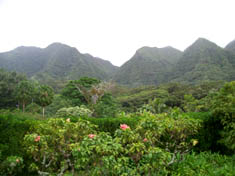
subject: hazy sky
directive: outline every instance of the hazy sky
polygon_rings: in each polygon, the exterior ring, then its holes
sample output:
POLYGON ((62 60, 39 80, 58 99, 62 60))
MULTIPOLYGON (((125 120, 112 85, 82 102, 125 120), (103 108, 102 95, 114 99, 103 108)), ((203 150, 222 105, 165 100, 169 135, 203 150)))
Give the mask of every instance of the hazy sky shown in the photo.
POLYGON ((19 46, 32 46, 45 47, 54 42, 61 42, 77 48, 81 53, 89 53, 94 56, 109 60, 116 65, 120 65, 132 57, 137 49, 143 46, 155 46, 157 47, 172 46, 178 49, 183 50, 195 41, 199 37, 203 37, 208 39, 223 47, 229 42, 235 39, 235 0, 0 0, 0 52, 11 50, 19 46))

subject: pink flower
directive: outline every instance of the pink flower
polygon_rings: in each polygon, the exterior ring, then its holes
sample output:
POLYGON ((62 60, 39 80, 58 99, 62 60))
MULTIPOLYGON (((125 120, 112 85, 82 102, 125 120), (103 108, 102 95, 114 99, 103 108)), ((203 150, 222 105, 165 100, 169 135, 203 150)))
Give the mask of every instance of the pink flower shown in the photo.
POLYGON ((89 134, 88 137, 92 139, 97 135, 94 134, 89 134))
POLYGON ((18 159, 16 159, 16 162, 19 163, 21 161, 18 159))
POLYGON ((147 142, 148 140, 149 139, 145 138, 144 137, 143 142, 147 142))
POLYGON ((121 124, 120 127, 123 131, 124 130, 131 128, 129 126, 125 124, 121 124))
POLYGON ((34 141, 36 142, 40 141, 40 136, 37 136, 34 141))
POLYGON ((65 120, 67 121, 65 122, 70 122, 70 118, 69 118, 65 120))

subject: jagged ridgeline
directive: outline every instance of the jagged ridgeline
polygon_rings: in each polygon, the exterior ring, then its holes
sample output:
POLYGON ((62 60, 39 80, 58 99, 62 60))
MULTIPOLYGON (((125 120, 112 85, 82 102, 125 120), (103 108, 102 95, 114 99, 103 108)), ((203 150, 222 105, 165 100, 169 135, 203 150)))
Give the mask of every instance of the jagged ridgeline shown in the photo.
POLYGON ((233 41, 224 48, 219 47, 214 43, 202 38, 199 38, 183 52, 171 47, 160 48, 154 47, 144 47, 137 50, 133 57, 119 68, 113 65, 108 61, 86 54, 82 54, 75 48, 59 43, 54 43, 43 49, 35 47, 19 47, 11 51, 3 53, 0 53, 0 67, 10 71, 24 72, 28 77, 50 85, 57 85, 68 80, 78 79, 85 76, 97 78, 101 80, 113 80, 120 84, 126 85, 134 87, 141 85, 158 85, 162 83, 173 82, 181 82, 194 84, 206 81, 212 81, 223 80, 228 81, 235 80, 235 41, 233 41))
POLYGON ((114 78, 114 80, 122 84, 134 86, 140 85, 153 84, 157 85, 161 83, 174 82, 180 82, 192 84, 196 84, 201 82, 223 80, 228 81, 235 80, 235 41, 234 41, 227 45, 225 49, 224 49, 209 41, 203 38, 199 38, 190 46, 183 52, 182 52, 171 47, 161 48, 156 48, 144 47, 138 50, 134 56, 131 59, 121 66, 114 78))
POLYGON ((97 78, 103 80, 108 80, 114 75, 118 68, 110 63, 109 61, 103 60, 99 58, 94 57, 88 54, 84 54, 80 53, 77 49, 60 43, 54 43, 43 49, 35 47, 19 47, 11 51, 3 53, 0 53, 0 67, 10 71, 13 71, 25 73, 28 77, 44 82, 48 83, 56 81, 63 81, 77 79, 84 76, 92 77, 97 78))
POLYGON ((210 81, 223 80, 230 81, 235 79, 235 56, 230 50, 224 49, 209 41, 200 37, 198 40, 185 50, 182 56, 179 60, 175 66, 172 71, 171 78, 172 81, 190 83, 198 83, 204 81, 210 81))
POLYGON ((182 55, 182 52, 178 50, 171 47, 160 48, 152 47, 144 47, 140 49, 139 49, 131 59, 121 66, 119 70, 115 76, 114 75, 114 80, 121 84, 136 86, 149 84, 153 85, 157 85, 164 82, 167 82, 168 78, 168 74, 169 75, 172 68, 178 61, 182 55))

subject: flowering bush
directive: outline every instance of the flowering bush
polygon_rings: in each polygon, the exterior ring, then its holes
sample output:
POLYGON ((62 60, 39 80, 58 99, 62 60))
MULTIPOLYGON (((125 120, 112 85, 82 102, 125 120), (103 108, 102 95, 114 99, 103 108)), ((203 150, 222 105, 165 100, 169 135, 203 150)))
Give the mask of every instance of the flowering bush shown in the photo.
POLYGON ((91 138, 90 136, 84 138, 82 142, 73 145, 73 155, 75 160, 75 164, 76 172, 80 175, 112 175, 116 176, 121 175, 145 175, 149 173, 167 173, 166 168, 167 164, 170 160, 170 154, 162 150, 162 149, 145 144, 139 135, 134 133, 131 129, 127 130, 118 129, 116 132, 116 136, 113 138, 107 133, 102 132, 91 138))
POLYGON ((70 119, 51 119, 45 122, 38 124, 31 133, 25 136, 24 141, 27 152, 31 155, 34 161, 29 168, 36 170, 40 175, 53 174, 62 175, 67 172, 73 175, 114 175, 112 176, 127 175, 133 176, 140 175, 152 175, 153 173, 157 175, 167 175, 169 166, 177 161, 174 157, 187 153, 193 146, 197 144, 198 140, 191 140, 191 135, 195 134, 200 126, 199 121, 192 119, 173 113, 174 117, 166 113, 157 115, 145 112, 145 114, 138 114, 144 118, 142 119, 137 127, 132 129, 126 124, 121 124, 112 137, 109 133, 94 131, 95 127, 88 122, 78 119, 77 123, 70 122, 70 119))
POLYGON ((24 166, 23 161, 23 159, 21 157, 17 156, 11 156, 7 157, 5 161, 3 161, 0 165, 0 174, 3 175, 16 175, 21 172, 24 166))
POLYGON ((80 120, 76 123, 69 122, 68 120, 60 119, 49 119, 48 121, 42 122, 35 126, 31 133, 27 134, 24 138, 24 142, 25 148, 27 152, 32 158, 34 162, 31 164, 30 169, 33 171, 37 171, 40 175, 46 174, 50 174, 54 173, 63 174, 67 170, 74 170, 74 165, 72 156, 71 152, 73 151, 71 147, 73 144, 83 140, 84 136, 88 136, 88 134, 94 133, 95 126, 86 121, 80 120))
POLYGON ((59 109, 56 114, 57 117, 83 117, 85 116, 86 117, 88 116, 89 117, 92 115, 92 111, 85 106, 81 105, 83 106, 78 107, 80 106, 65 108, 59 109))
POLYGON ((200 128, 201 124, 200 123, 201 121, 196 119, 190 118, 179 114, 172 116, 166 113, 155 115, 149 113, 148 117, 145 117, 139 124, 135 130, 137 134, 138 133, 144 138, 148 139, 148 142, 163 149, 171 153, 175 158, 176 154, 185 154, 189 152, 193 146, 194 146, 199 142, 195 139, 192 139, 192 136, 196 134, 200 128))
POLYGON ((121 124, 120 127, 122 130, 130 129, 130 127, 129 126, 125 124, 121 124))

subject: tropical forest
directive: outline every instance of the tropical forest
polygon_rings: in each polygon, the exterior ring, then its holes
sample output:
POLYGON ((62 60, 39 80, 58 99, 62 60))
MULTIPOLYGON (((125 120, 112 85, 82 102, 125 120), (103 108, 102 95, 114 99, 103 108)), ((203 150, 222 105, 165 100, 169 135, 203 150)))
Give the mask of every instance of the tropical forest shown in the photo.
POLYGON ((170 47, 159 48, 146 46, 139 49, 129 60, 119 67, 106 60, 79 52, 76 48, 60 43, 53 43, 45 48, 22 46, 10 51, 0 53, 0 175, 7 176, 148 176, 235 176, 235 41, 230 42, 227 46, 223 48, 204 38, 200 38, 183 51, 170 47))

